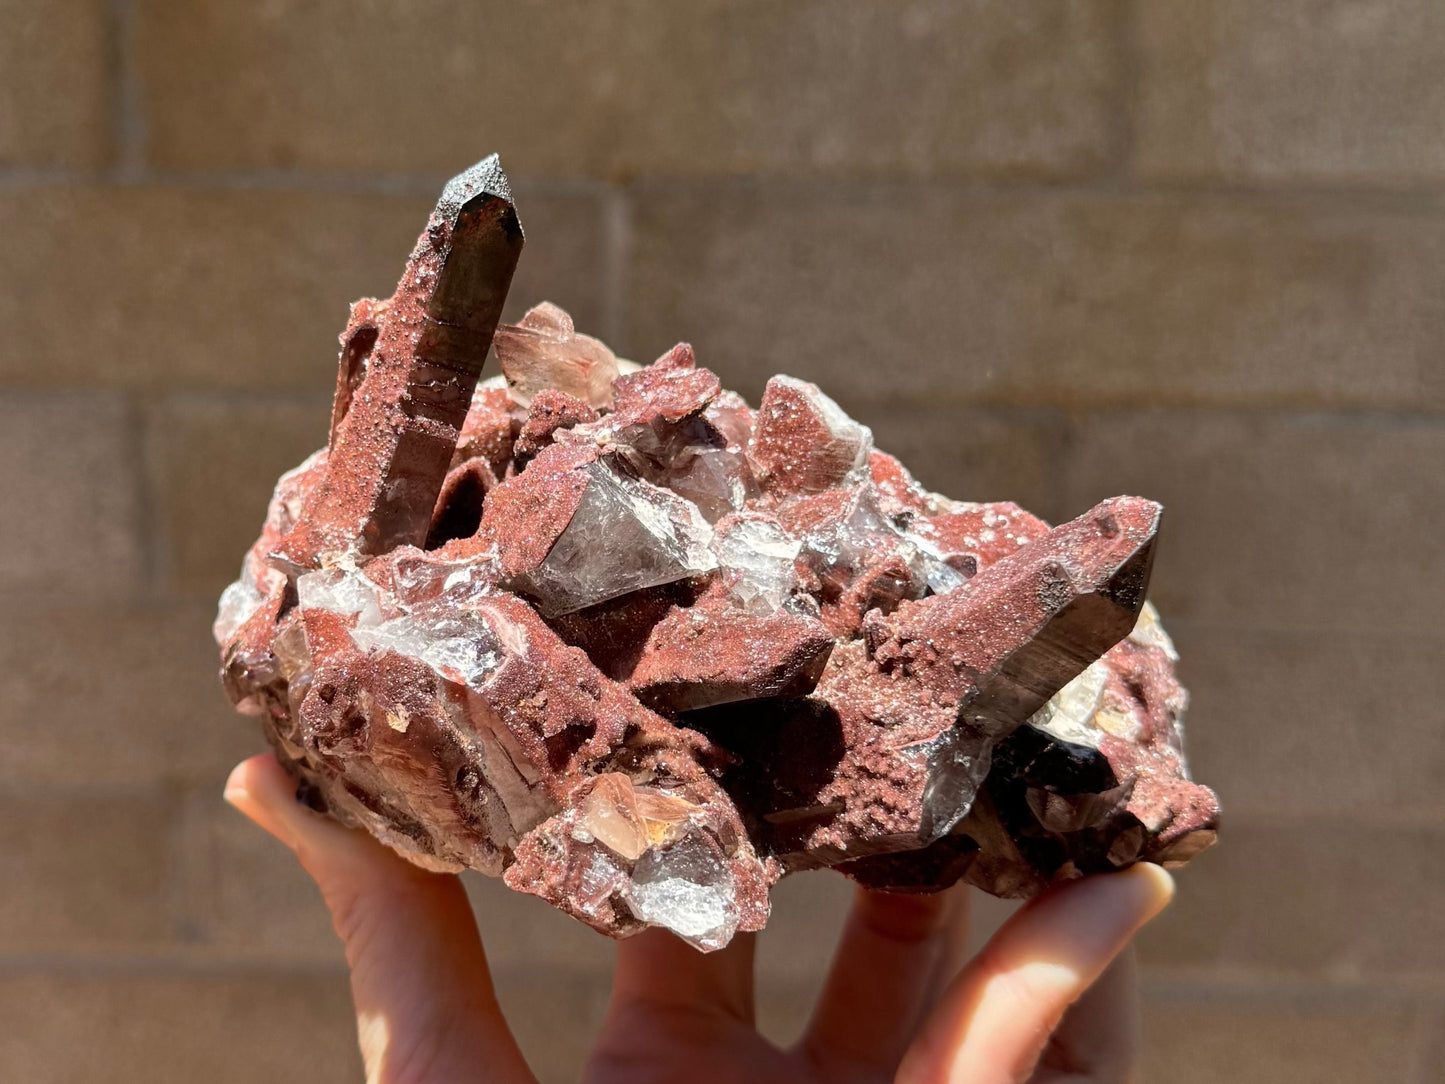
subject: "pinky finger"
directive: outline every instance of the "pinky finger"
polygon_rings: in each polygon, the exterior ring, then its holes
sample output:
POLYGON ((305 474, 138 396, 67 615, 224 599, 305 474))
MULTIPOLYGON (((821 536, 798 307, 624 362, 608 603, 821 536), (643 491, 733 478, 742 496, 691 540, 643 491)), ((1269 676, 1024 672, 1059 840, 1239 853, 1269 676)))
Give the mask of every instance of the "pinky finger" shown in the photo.
POLYGON ((1129 942, 1135 932, 1164 908, 1173 894, 1172 878, 1158 866, 1140 865, 1120 873, 1088 878, 1055 888, 1016 914, 952 983, 904 1059, 896 1080, 901 1084, 1014 1084, 1027 1079, 1067 1009, 1088 989, 1129 942))

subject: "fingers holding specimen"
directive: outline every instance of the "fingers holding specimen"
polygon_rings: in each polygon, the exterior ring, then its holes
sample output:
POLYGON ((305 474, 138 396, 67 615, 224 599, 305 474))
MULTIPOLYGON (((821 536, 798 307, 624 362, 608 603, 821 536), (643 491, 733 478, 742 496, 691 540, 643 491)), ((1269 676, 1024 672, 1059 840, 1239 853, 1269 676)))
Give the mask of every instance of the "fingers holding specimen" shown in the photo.
POLYGON ((738 933, 725 948, 709 953, 700 952, 666 930, 649 928, 618 943, 612 993, 613 1012, 630 1004, 662 1005, 682 1012, 726 1015, 751 1024, 754 1018, 754 976, 755 934, 738 933))
POLYGON ((971 932, 973 888, 965 883, 959 883, 944 891, 947 911, 943 921, 943 945, 926 986, 925 1013, 935 1004, 967 960, 971 932))
POLYGON ((844 1062, 892 1072, 936 995, 941 974, 955 964, 959 947, 967 935, 967 896, 960 890, 929 894, 894 894, 858 889, 838 945, 827 981, 800 1048, 819 1065, 844 1062))
POLYGON ((897 1079, 904 1084, 945 1081, 951 1084, 1009 1084, 1026 1079, 1067 1009, 1092 985, 1140 928, 1166 906, 1173 892, 1173 880, 1160 867, 1144 864, 1116 874, 1088 878, 1054 888, 1018 912, 953 982, 903 1061, 897 1079))
POLYGON ((370 1084, 402 1079, 471 1080, 479 1064, 489 1065, 490 1080, 527 1081, 532 1079, 502 1016, 491 985, 486 959, 463 886, 455 876, 434 874, 416 868, 368 836, 319 815, 295 801, 295 783, 271 755, 247 759, 233 771, 225 789, 226 800, 293 851, 320 888, 346 952, 362 1050, 370 1084))

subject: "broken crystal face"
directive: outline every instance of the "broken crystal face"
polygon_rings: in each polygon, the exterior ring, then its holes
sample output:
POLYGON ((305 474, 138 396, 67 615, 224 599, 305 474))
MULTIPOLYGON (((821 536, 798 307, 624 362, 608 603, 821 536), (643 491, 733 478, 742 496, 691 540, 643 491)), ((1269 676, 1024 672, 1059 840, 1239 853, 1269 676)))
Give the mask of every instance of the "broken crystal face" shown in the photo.
POLYGON ((1129 637, 1131 641, 1146 647, 1155 647, 1162 651, 1171 662, 1179 662, 1179 656, 1171 639, 1160 622, 1158 613, 1152 603, 1146 602, 1141 610, 1138 622, 1129 637))
POLYGON ((1044 707, 1029 720, 1029 725, 1060 741, 1097 748, 1100 731, 1096 721, 1105 687, 1110 677, 1110 668, 1101 661, 1096 661, 1055 695, 1044 707))
POLYGON ((832 865, 866 886, 930 892, 962 880, 1001 895, 1031 895, 1057 880, 1149 860, 1178 866, 1213 842, 1219 806, 1210 790, 1191 781, 1182 748, 1186 695, 1173 674, 1178 655, 1145 596, 1161 510, 1144 498, 1117 497, 1054 529, 1011 503, 974 504, 927 492, 834 401, 809 382, 774 376, 755 411, 679 344, 648 367, 622 361, 550 303, 493 333, 522 240, 501 166, 490 158, 449 184, 391 299, 358 302, 344 334, 329 447, 283 477, 239 579, 223 593, 214 626, 227 694, 261 727, 310 802, 431 870, 481 869, 615 937, 658 926, 707 951, 766 923, 770 885, 791 871, 832 865), (489 343, 504 374, 477 383, 489 343))

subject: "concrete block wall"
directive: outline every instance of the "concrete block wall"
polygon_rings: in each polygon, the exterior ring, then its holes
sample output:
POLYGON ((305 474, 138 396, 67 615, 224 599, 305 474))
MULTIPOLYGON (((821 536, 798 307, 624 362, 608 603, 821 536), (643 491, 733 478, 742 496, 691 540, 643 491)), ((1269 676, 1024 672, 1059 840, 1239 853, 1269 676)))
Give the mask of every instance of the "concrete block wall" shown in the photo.
MULTIPOLYGON (((219 802, 225 771, 258 743, 218 694, 208 628, 214 602, 256 531, 273 478, 324 440, 337 334, 353 297, 387 293, 443 179, 491 149, 503 152, 529 235, 512 311, 550 297, 629 356, 648 360, 682 337, 731 385, 753 396, 775 370, 818 380, 932 486, 963 497, 1016 499, 1058 520, 1115 491, 1160 497, 1169 511, 1154 595, 1184 654, 1195 772, 1220 790, 1228 816, 1223 844, 1181 875, 1178 904, 1142 939, 1148 1081, 1429 1082, 1445 1067, 1445 639, 1436 626, 1445 590, 1445 9, 1435 0, 694 0, 350 0, 0 0, 0 1020, 0 1078, 33 1082, 358 1079, 340 952, 314 893, 280 850, 219 802)), ((531 901, 473 884, 504 1004, 545 1080, 571 1080, 604 998, 609 945, 531 901)), ((813 875, 784 885, 762 952, 763 1017, 777 1036, 799 1027, 847 899, 839 880, 813 875)))

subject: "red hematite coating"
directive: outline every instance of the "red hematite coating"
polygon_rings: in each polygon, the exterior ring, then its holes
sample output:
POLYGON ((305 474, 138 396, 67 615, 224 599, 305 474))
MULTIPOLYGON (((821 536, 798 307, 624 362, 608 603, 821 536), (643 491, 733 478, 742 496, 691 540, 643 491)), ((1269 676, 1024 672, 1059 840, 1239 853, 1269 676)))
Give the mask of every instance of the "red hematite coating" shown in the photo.
POLYGON ((645 368, 620 360, 550 303, 496 334, 503 375, 475 386, 522 239, 501 171, 492 158, 450 183, 391 300, 357 302, 343 340, 330 445, 280 480, 261 535, 217 615, 225 687, 240 710, 257 718, 309 804, 368 831, 424 868, 489 872, 615 937, 660 925, 708 951, 766 923, 770 885, 790 871, 830 865, 877 889, 932 892, 962 879, 1000 895, 1031 895, 1056 880, 1149 860, 1178 865, 1214 841, 1218 803, 1186 773, 1174 649, 1145 600, 1161 509, 1142 497, 1114 497, 1056 529, 1010 503, 963 503, 927 491, 817 386, 782 376, 770 380, 756 413, 680 344, 645 368))

